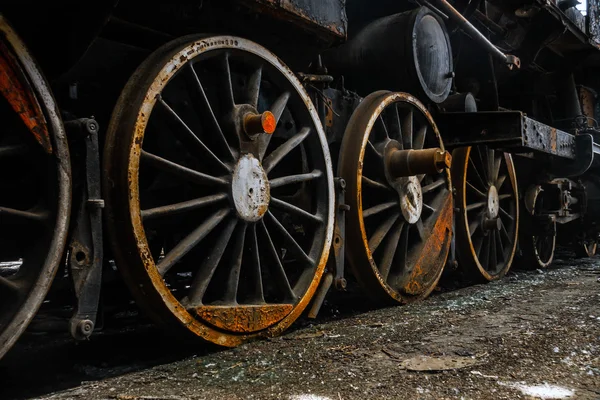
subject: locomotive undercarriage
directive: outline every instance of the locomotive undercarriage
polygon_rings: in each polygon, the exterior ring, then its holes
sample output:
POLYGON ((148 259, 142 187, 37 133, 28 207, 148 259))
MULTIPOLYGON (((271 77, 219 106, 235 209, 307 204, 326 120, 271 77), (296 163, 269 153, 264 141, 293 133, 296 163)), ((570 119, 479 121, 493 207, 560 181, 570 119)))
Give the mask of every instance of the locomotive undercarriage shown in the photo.
POLYGON ((4 163, 0 209, 4 226, 0 243, 0 356, 7 352, 34 316, 49 290, 51 302, 70 305, 69 316, 57 325, 82 341, 102 326, 103 316, 123 279, 139 306, 156 321, 226 347, 283 332, 313 301, 309 316, 315 316, 330 286, 343 291, 347 284, 346 261, 353 277, 377 303, 403 304, 429 296, 446 268, 470 282, 499 280, 517 263, 526 268, 545 268, 551 264, 557 242, 573 246, 577 256, 593 257, 599 240, 600 186, 596 173, 600 152, 595 89, 600 86, 592 71, 599 61, 595 20, 597 5, 591 3, 587 21, 565 3, 470 1, 375 2, 363 13, 358 0, 339 2, 243 0, 227 2, 179 2, 138 13, 136 1, 93 2, 95 12, 84 29, 85 7, 48 8, 61 27, 41 38, 31 23, 47 23, 39 13, 25 19, 23 5, 8 5, 0 13, 9 17, 31 46, 36 62, 6 19, 0 16, 0 81, 2 130, 0 163, 4 163), (53 50, 49 43, 76 33, 69 45, 53 50))

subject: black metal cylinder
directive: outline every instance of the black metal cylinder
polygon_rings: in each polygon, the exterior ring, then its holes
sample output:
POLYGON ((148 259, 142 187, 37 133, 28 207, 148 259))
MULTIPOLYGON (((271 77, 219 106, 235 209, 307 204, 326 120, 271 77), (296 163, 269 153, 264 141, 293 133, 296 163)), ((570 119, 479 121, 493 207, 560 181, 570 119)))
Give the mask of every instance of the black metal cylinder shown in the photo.
POLYGON ((446 28, 442 20, 424 6, 411 11, 382 18, 369 24, 347 43, 327 53, 325 59, 328 68, 345 76, 348 88, 364 94, 383 89, 409 92, 425 102, 442 103, 450 93, 453 76, 453 67, 451 45, 446 28))

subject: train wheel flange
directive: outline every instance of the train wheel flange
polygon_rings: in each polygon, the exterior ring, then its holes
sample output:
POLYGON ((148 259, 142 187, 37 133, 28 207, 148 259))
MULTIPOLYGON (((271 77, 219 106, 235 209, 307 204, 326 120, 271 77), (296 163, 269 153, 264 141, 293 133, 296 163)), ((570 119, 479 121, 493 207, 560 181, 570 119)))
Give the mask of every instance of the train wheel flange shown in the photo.
POLYGON ((347 258, 358 280, 375 300, 388 303, 404 303, 424 298, 435 288, 447 259, 451 240, 453 210, 449 169, 450 157, 445 151, 441 138, 432 117, 418 100, 408 94, 383 91, 367 96, 353 114, 346 130, 340 151, 338 172, 346 182, 346 200, 351 207, 347 214, 347 258))
POLYGON ((315 108, 301 84, 280 60, 261 46, 241 38, 220 36, 183 38, 160 48, 143 63, 125 88, 116 107, 109 129, 104 156, 107 225, 117 262, 138 303, 160 322, 173 323, 206 340, 223 346, 234 346, 253 338, 278 334, 291 324, 307 305, 318 286, 329 252, 333 231, 334 206, 333 175, 327 142, 315 108))
POLYGON ((523 198, 524 211, 522 219, 523 223, 519 236, 519 242, 522 255, 520 265, 523 269, 543 269, 548 267, 552 264, 556 247, 556 220, 554 215, 549 214, 544 197, 544 189, 539 185, 530 187, 523 198))
POLYGON ((491 281, 503 277, 511 267, 517 246, 519 215, 518 189, 515 170, 512 158, 509 154, 498 152, 483 146, 456 149, 453 153, 452 176, 456 191, 456 202, 459 211, 456 226, 457 251, 459 266, 466 279, 477 281, 491 281))
POLYGON ((0 183, 2 190, 0 197, 0 211, 2 226, 0 234, 0 318, 0 358, 8 351, 26 328, 45 298, 62 259, 66 243, 71 203, 71 168, 67 141, 63 125, 50 88, 30 53, 6 20, 0 14, 0 120, 2 124, 0 139, 0 183))

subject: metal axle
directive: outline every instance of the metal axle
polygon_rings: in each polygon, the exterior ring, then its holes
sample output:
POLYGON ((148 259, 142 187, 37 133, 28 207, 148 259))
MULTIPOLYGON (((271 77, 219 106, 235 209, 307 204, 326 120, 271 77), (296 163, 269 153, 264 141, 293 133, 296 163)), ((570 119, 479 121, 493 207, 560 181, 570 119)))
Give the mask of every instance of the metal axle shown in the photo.
POLYGON ((445 169, 450 168, 452 158, 449 152, 445 151, 440 148, 431 148, 420 150, 405 150, 393 149, 387 154, 385 161, 390 175, 394 178, 428 174, 440 173, 445 169))

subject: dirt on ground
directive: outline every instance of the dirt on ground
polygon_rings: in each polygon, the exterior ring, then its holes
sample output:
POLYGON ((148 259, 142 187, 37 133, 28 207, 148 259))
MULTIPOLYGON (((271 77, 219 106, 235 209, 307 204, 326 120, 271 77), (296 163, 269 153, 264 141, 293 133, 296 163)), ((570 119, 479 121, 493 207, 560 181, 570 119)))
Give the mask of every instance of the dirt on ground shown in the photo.
POLYGON ((134 318, 125 326, 98 334, 86 343, 73 343, 67 337, 28 334, 0 365, 0 398, 157 400, 208 399, 288 399, 292 400, 391 399, 600 399, 600 259, 579 261, 563 257, 550 270, 512 273, 502 281, 452 290, 440 290, 426 301, 408 306, 369 310, 370 306, 357 292, 331 296, 318 320, 302 319, 282 337, 252 343, 233 349, 217 349, 176 339, 161 333, 144 322, 134 318))

